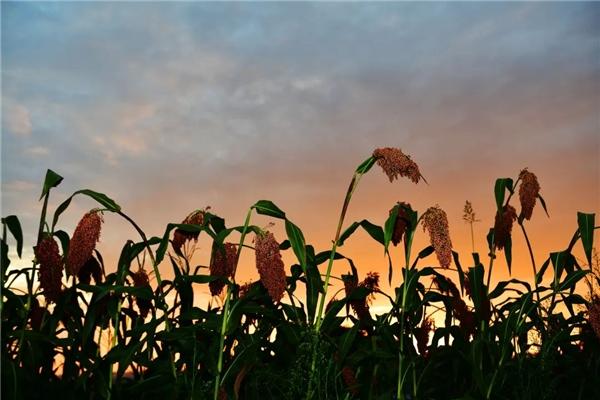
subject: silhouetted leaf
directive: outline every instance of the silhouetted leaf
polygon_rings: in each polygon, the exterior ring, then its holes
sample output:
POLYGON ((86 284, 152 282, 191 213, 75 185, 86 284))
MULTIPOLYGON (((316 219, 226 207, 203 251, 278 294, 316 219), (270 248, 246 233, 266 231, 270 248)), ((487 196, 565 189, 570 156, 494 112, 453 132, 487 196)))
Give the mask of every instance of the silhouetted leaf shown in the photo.
POLYGON ((267 200, 260 200, 252 206, 258 214, 265 215, 281 219, 286 219, 286 214, 278 207, 271 201, 267 200))
POLYGON ((547 216, 549 217, 549 212, 548 214, 546 203, 542 196, 538 193, 537 198, 539 199, 542 206, 547 216))
POLYGON ((513 180, 510 178, 497 178, 494 189, 495 198, 498 212, 502 212, 502 210, 504 203, 506 189, 507 190, 512 193, 513 180))
POLYGON ((59 175, 55 172, 49 169, 48 168, 45 178, 42 191, 40 198, 40 200, 49 193, 50 189, 57 186, 62 182, 63 178, 63 177, 59 175))
POLYGON ((578 225, 582 243, 587 260, 589 265, 591 266, 592 260, 591 262, 592 252, 594 231, 595 217, 594 213, 589 214, 580 212, 577 213, 578 221, 578 225))
POLYGON ((358 174, 364 174, 368 172, 372 167, 375 164, 376 160, 375 158, 371 156, 360 164, 357 168, 355 172, 358 174))
POLYGON ((285 226, 286 232, 292 248, 300 264, 306 273, 306 253, 305 240, 302 231, 294 224, 290 221, 286 219, 285 226))
POLYGON ((21 225, 17 216, 13 215, 10 215, 2 219, 2 222, 6 225, 14 238, 16 242, 16 249, 18 257, 21 258, 22 254, 23 242, 23 235, 21 225))

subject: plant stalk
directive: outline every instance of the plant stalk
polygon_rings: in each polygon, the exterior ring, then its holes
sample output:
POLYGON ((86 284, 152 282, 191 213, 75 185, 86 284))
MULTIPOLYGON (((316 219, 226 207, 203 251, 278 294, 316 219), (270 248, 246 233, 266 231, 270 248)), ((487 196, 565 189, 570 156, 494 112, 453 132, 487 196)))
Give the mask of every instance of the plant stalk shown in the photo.
MULTIPOLYGON (((219 347, 219 354, 217 366, 217 375, 215 380, 213 400, 218 400, 219 389, 221 384, 221 375, 223 367, 223 363, 224 345, 226 329, 228 324, 231 290, 232 285, 228 283, 224 307, 223 308, 219 347)), ((252 208, 250 208, 247 214, 241 234, 236 256, 236 260, 232 279, 235 280, 235 274, 243 245, 247 232, 252 212, 252 208)))

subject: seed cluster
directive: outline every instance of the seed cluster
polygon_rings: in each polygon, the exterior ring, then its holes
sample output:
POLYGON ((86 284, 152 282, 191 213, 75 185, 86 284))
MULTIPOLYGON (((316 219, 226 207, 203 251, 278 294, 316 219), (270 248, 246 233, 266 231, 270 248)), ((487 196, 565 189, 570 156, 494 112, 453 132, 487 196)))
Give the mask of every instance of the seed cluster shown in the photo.
MULTIPOLYGON (((392 244, 396 247, 402 240, 403 236, 406 232, 410 222, 408 218, 408 210, 412 210, 410 203, 400 202, 397 204, 398 210, 397 217, 394 225, 394 229, 392 235, 392 244)), ((395 207, 390 210, 390 216, 393 212, 395 207)))
POLYGON ((496 248, 502 250, 508 242, 511 237, 511 234, 513 223, 517 218, 517 214, 515 208, 509 205, 506 205, 501 213, 497 213, 495 218, 494 233, 494 243, 496 248))
MULTIPOLYGON (((139 288, 144 287, 150 287, 149 278, 145 270, 141 269, 132 274, 132 279, 135 287, 139 288)), ((138 297, 136 297, 136 303, 140 312, 140 315, 145 319, 152 308, 151 300, 138 297)))
POLYGON ((521 207, 520 220, 525 219, 530 221, 532 214, 540 190, 540 186, 536 175, 530 172, 526 169, 523 169, 520 173, 519 177, 521 181, 519 192, 519 196, 521 207))
POLYGON ((70 242, 70 247, 67 259, 67 272, 71 275, 78 275, 80 269, 90 258, 100 237, 101 227, 103 220, 99 212, 94 209, 83 216, 79 222, 74 232, 70 242))
POLYGON ((429 334, 434 328, 432 318, 426 317, 421 324, 421 326, 414 329, 414 335, 417 343, 417 347, 421 355, 427 356, 428 352, 429 334))
POLYGON ((350 305, 359 319, 362 321, 366 320, 370 318, 369 307, 369 298, 375 291, 379 290, 379 274, 376 272, 369 272, 364 280, 359 283, 357 277, 350 274, 346 275, 342 275, 346 297, 350 296, 357 288, 366 288, 370 296, 350 300, 350 305))
POLYGON ((450 266, 452 259, 452 244, 449 232, 449 226, 446 213, 438 206, 428 208, 423 217, 423 229, 429 231, 430 240, 431 244, 434 248, 438 260, 443 268, 447 268, 450 266))
POLYGON ((418 183, 422 176, 420 173, 418 165, 407 155, 403 153, 400 149, 396 148, 385 147, 374 149, 373 156, 377 161, 377 163, 388 177, 391 182, 399 177, 407 177, 415 183, 418 183))
POLYGON ((35 251, 36 259, 40 266, 39 273, 40 286, 43 290, 45 298, 48 303, 55 302, 59 299, 61 292, 62 268, 62 259, 60 255, 58 245, 52 236, 47 236, 36 246, 35 251))
MULTIPOLYGON (((180 229, 176 229, 173 237, 172 245, 174 249, 177 254, 181 254, 181 249, 186 241, 193 240, 197 241, 200 232, 188 232, 180 229)), ((182 222, 182 224, 197 225, 203 225, 204 221, 205 211, 201 210, 193 212, 185 218, 182 222)))
MULTIPOLYGON (((213 250, 209 267, 210 272, 210 276, 227 278, 231 277, 235 269, 237 256, 237 248, 235 244, 231 243, 224 243, 222 247, 215 247, 213 250)), ((220 294, 226 283, 220 280, 210 281, 209 286, 211 295, 216 296, 220 294)))
POLYGON ((267 290, 274 303, 280 301, 285 291, 286 285, 286 277, 283 260, 279 249, 279 245, 272 233, 267 231, 263 234, 256 235, 255 242, 255 246, 256 266, 260 276, 260 280, 262 284, 267 290))

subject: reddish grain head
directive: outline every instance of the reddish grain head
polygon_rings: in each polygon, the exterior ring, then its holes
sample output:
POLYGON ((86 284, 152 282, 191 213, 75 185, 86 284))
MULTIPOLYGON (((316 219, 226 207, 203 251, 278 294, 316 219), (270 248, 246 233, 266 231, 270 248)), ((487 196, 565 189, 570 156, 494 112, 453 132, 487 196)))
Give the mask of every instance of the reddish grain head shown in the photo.
POLYGON ((407 177, 415 183, 418 183, 422 176, 416 163, 407 155, 403 153, 400 149, 387 147, 385 148, 378 148, 374 150, 373 155, 377 163, 388 177, 391 182, 399 177, 407 177))
POLYGON ((36 259, 40 266, 39 273, 39 277, 40 285, 43 290, 45 298, 48 303, 55 302, 59 299, 61 292, 62 270, 62 259, 60 255, 58 245, 52 236, 47 236, 35 247, 35 253, 36 259))
POLYGON ((267 231, 263 234, 256 235, 255 242, 255 246, 256 266, 260 276, 260 280, 262 284, 267 290, 274 303, 280 301, 285 291, 286 285, 286 277, 283 260, 279 248, 279 244, 272 233, 267 231))
POLYGON ((521 207, 520 220, 525 219, 530 220, 540 190, 540 186, 536 175, 530 172, 526 169, 523 169, 520 173, 519 177, 521 181, 519 192, 519 196, 521 207))
MULTIPOLYGON (((400 202, 397 204, 398 210, 397 217, 395 222, 391 240, 394 246, 396 246, 401 242, 404 235, 405 234, 410 222, 408 218, 408 210, 412 209, 409 203, 400 202)), ((390 210, 390 214, 391 216, 395 207, 390 210)))
MULTIPOLYGON (((217 247, 213 250, 209 267, 211 276, 228 278, 232 276, 235 270, 237 255, 237 246, 232 243, 224 243, 222 247, 217 247)), ((213 296, 219 295, 226 284, 220 280, 210 281, 209 285, 210 291, 213 296)))
POLYGON ((511 237, 511 234, 513 223, 516 220, 517 216, 516 210, 511 205, 506 205, 501 213, 497 213, 495 218, 494 231, 494 241, 495 247, 501 250, 504 248, 508 241, 511 237))
MULTIPOLYGON (((132 274, 132 278, 135 288, 150 287, 149 278, 145 270, 141 269, 132 274)), ((145 319, 149 312, 152 308, 152 304, 151 300, 138 297, 136 297, 136 303, 140 312, 141 317, 145 319)))
POLYGON ((594 297, 590 303, 588 310, 588 316, 589 322, 591 326, 600 341, 600 297, 594 297))
POLYGON ((80 269, 92 256, 92 254, 100 237, 101 227, 103 220, 101 214, 96 210, 92 210, 83 216, 76 228, 71 239, 69 251, 67 259, 67 272, 71 275, 78 275, 80 269))
MULTIPOLYGON (((197 241, 200 232, 188 232, 180 229, 176 229, 174 235, 172 242, 172 246, 177 254, 181 254, 181 249, 186 242, 192 240, 197 241)), ((182 222, 182 224, 195 225, 203 225, 204 221, 205 211, 203 210, 197 210, 188 215, 182 222)))
POLYGON ((449 232, 449 227, 446 213, 438 206, 430 207, 423 216, 423 229, 429 231, 430 240, 440 264, 443 268, 447 268, 450 266, 452 259, 452 244, 449 232))

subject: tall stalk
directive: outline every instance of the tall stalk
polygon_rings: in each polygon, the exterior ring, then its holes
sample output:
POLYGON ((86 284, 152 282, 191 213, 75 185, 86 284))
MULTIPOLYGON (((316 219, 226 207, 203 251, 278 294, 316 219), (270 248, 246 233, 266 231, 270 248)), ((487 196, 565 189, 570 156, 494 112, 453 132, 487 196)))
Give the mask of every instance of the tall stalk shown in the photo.
MULTIPOLYGON (((232 285, 228 283, 227 287, 226 296, 222 314, 222 321, 220 335, 219 350, 219 354, 217 366, 217 375, 215 379, 213 398, 214 400, 218 400, 219 389, 221 385, 221 375, 223 366, 224 343, 226 330, 228 323, 231 292, 232 285)), ((251 215, 253 208, 250 208, 247 214, 241 234, 236 256, 235 264, 232 279, 235 280, 235 275, 241 252, 250 222, 251 215)))
POLYGON ((355 172, 348 188, 341 211, 329 259, 324 284, 324 292, 321 297, 319 302, 319 306, 315 321, 315 330, 318 334, 321 327, 323 310, 327 293, 332 268, 336 252, 341 231, 347 210, 353 194, 363 174, 361 173, 355 172))
POLYGON ((404 398, 404 393, 403 389, 404 383, 404 359, 403 355, 404 351, 404 326, 406 302, 408 283, 407 279, 410 271, 410 259, 412 244, 414 233, 418 224, 418 220, 416 225, 411 227, 406 233, 405 261, 404 272, 403 290, 401 304, 400 338, 399 364, 398 368, 397 389, 396 398, 399 400, 404 398))
POLYGON ((536 293, 536 295, 538 303, 540 302, 540 298, 538 290, 537 275, 537 269, 535 259, 530 241, 522 221, 520 219, 519 221, 519 226, 520 226, 526 241, 527 246, 531 261, 533 270, 534 285, 536 293))

